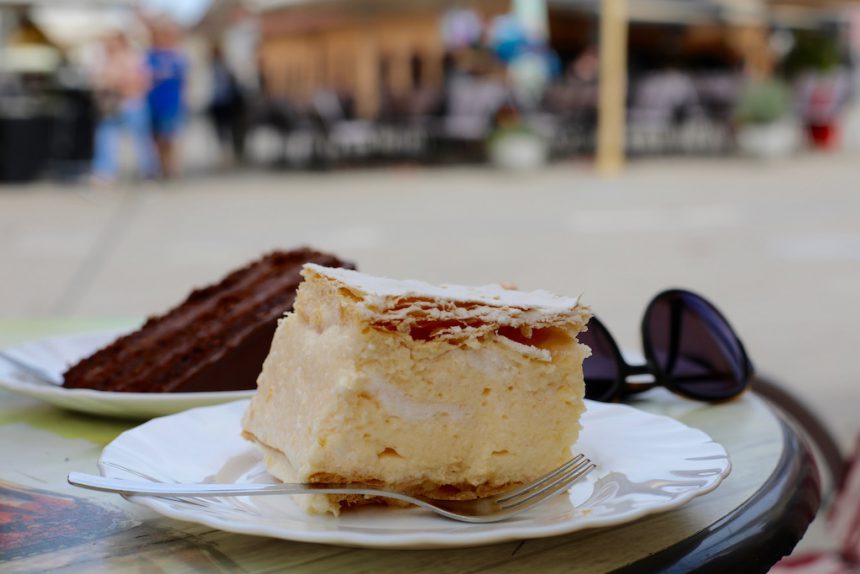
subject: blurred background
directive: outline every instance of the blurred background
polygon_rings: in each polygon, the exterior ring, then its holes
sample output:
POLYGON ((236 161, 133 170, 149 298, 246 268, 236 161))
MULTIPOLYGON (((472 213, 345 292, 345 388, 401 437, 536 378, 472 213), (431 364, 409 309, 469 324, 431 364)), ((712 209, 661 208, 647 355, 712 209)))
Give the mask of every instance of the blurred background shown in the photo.
POLYGON ((595 159, 600 170, 613 170, 625 157, 774 157, 860 147, 860 121, 853 112, 857 81, 854 64, 860 44, 860 12, 849 1, 797 0, 644 0, 633 2, 590 0, 357 0, 0 0, 0 182, 96 180, 98 184, 113 184, 123 176, 155 181, 227 168, 328 169, 369 165, 489 164, 504 168, 533 167, 571 158, 595 159))
POLYGON ((759 370, 773 375, 819 413, 847 450, 857 432, 860 265, 860 108, 859 103, 860 0, 0 0, 0 322, 19 336, 39 321, 70 329, 139 319, 177 304, 194 286, 206 284, 267 250, 308 244, 354 260, 364 272, 452 283, 512 282, 520 287, 582 295, 626 347, 638 349, 640 316, 651 296, 670 285, 692 288, 711 298, 735 325, 759 370))

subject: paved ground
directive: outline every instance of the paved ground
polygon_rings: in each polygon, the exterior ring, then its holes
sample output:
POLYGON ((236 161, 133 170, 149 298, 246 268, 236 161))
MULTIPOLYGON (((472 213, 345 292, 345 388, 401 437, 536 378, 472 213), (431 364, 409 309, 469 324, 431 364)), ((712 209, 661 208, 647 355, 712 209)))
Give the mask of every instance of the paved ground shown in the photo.
POLYGON ((558 164, 538 173, 513 174, 478 168, 364 170, 311 174, 259 172, 188 178, 165 187, 149 186, 102 190, 44 185, 0 189, 0 317, 77 316, 141 316, 176 303, 192 286, 205 283, 270 248, 309 244, 355 259, 362 270, 391 276, 464 283, 510 281, 524 288, 544 288, 564 294, 581 293, 625 345, 638 347, 638 322, 649 297, 666 286, 685 286, 702 292, 718 303, 742 335, 759 370, 775 374, 823 413, 846 447, 858 429, 860 320, 860 197, 856 156, 808 156, 765 164, 740 160, 679 160, 640 162, 615 179, 597 178, 585 164, 558 164))

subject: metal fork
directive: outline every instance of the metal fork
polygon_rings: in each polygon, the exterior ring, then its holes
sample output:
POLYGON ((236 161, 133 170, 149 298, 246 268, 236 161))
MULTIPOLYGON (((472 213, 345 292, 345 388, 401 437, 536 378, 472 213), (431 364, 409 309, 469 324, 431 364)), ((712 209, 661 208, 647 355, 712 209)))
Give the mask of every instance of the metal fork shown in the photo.
POLYGON ((470 500, 444 500, 414 497, 400 492, 386 490, 363 484, 328 484, 324 483, 276 484, 214 484, 210 483, 184 484, 141 482, 115 479, 75 472, 68 474, 68 482, 72 485, 90 489, 128 495, 163 497, 207 497, 300 494, 352 494, 390 498, 413 504, 454 520, 473 523, 484 523, 501 521, 524 511, 565 490, 596 467, 588 458, 580 454, 560 467, 521 487, 494 496, 470 500))

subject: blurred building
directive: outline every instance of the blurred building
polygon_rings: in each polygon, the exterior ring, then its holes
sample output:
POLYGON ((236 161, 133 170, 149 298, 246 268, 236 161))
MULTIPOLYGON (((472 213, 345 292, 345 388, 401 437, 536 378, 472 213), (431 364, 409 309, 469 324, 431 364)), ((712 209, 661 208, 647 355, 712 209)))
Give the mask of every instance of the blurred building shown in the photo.
MULTIPOLYGON (((355 115, 367 118, 375 117, 385 96, 397 96, 414 89, 429 88, 441 89, 443 83, 446 48, 442 31, 442 20, 449 6, 445 2, 421 1, 396 2, 373 0, 312 2, 269 0, 257 0, 261 14, 260 70, 267 91, 272 95, 288 96, 300 100, 309 98, 320 89, 333 89, 354 99, 355 115)), ((473 10, 483 21, 510 10, 509 0, 467 0, 455 3, 459 10, 473 10)))
MULTIPOLYGON (((511 0, 462 0, 457 2, 365 0, 257 0, 247 3, 261 12, 259 61, 261 74, 269 94, 305 100, 321 89, 334 89, 353 98, 358 117, 375 117, 384 98, 423 88, 439 88, 443 85, 447 51, 446 25, 466 28, 467 22, 448 22, 458 13, 473 12, 483 24, 512 10, 511 0)), ((771 13, 776 6, 782 15, 808 18, 815 2, 748 0, 637 0, 629 2, 629 52, 632 71, 671 65, 688 69, 702 68, 747 69, 766 74, 773 64, 769 33, 771 13)), ((574 59, 584 50, 597 45, 600 0, 548 0, 549 45, 565 63, 574 59)))

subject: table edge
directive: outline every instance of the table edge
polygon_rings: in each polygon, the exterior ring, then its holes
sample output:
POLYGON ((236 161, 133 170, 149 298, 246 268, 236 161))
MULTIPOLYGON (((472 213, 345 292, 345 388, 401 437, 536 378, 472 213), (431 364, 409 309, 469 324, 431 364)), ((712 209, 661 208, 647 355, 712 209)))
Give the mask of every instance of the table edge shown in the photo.
POLYGON ((784 447, 773 472, 754 494, 731 512, 693 536, 660 551, 644 559, 616 570, 618 574, 649 572, 685 573, 704 572, 766 572, 783 557, 791 553, 818 512, 821 500, 821 481, 817 465, 810 449, 790 422, 774 410, 782 429, 784 447))

